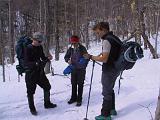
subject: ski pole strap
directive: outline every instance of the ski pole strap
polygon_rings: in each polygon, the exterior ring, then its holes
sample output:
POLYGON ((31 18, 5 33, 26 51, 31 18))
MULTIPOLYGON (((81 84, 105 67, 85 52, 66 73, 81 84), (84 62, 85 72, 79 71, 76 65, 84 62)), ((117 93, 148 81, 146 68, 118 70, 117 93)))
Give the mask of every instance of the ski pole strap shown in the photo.
POLYGON ((123 79, 122 76, 123 71, 120 71, 119 83, 118 92, 118 96, 120 92, 121 79, 123 79))

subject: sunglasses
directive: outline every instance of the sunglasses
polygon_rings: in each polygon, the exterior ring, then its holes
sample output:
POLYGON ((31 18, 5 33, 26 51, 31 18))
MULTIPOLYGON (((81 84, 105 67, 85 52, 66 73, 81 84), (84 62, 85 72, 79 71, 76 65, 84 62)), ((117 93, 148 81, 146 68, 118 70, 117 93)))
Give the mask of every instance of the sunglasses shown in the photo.
POLYGON ((38 43, 42 43, 42 41, 38 41, 38 43))

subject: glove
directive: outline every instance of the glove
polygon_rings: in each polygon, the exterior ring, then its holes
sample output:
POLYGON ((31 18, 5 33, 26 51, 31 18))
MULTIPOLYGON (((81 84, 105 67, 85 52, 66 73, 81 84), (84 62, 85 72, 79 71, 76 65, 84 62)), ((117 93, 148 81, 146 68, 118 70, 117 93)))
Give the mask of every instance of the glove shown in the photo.
POLYGON ((64 69, 63 74, 65 75, 69 75, 72 71, 74 68, 75 67, 71 64, 72 65, 66 66, 68 67, 64 69))
POLYGON ((23 76, 24 71, 25 72, 24 68, 20 65, 16 65, 16 69, 17 69, 19 75, 23 76))

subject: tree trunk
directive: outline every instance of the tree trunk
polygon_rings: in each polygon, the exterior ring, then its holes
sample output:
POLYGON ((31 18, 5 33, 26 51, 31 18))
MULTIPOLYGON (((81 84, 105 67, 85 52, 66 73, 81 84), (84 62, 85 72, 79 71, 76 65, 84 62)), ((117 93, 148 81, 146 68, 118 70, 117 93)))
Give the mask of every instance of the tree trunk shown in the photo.
MULTIPOLYGON (((50 29, 49 24, 50 26, 49 12, 49 0, 45 0, 44 4, 45 12, 45 24, 44 33, 46 36, 45 47, 44 48, 45 54, 47 57, 50 53, 49 52, 50 36, 50 29)), ((45 74, 50 73, 50 63, 47 63, 45 69, 45 73, 47 73, 45 74)))
POLYGON ((3 40, 2 35, 2 21, 0 17, 0 42, 1 40, 0 47, 0 65, 2 65, 2 48, 3 50, 2 43, 3 45, 2 40, 3 42, 2 38, 3 40))
POLYGON ((56 46, 55 51, 55 60, 58 61, 59 59, 59 32, 58 23, 59 25, 58 18, 58 0, 55 0, 55 25, 54 23, 55 27, 55 42, 56 46))
POLYGON ((141 29, 142 33, 142 36, 144 40, 144 43, 148 44, 145 46, 149 45, 148 46, 152 54, 154 59, 157 59, 158 57, 158 55, 155 50, 151 44, 148 39, 148 37, 145 33, 145 29, 144 18, 144 14, 143 16, 144 11, 141 11, 140 14, 141 16, 141 20, 140 18, 141 22, 141 27, 142 31, 141 29))
POLYGON ((160 88, 159 90, 159 94, 158 99, 157 106, 155 114, 155 120, 160 120, 160 88))
POLYGON ((0 47, 1 51, 2 54, 1 54, 2 68, 3 78, 3 82, 5 82, 5 66, 4 59, 5 61, 4 50, 5 45, 4 44, 4 40, 3 35, 4 37, 3 32, 3 23, 4 25, 2 18, 0 21, 0 32, 1 36, 0 34, 1 38, 0 41, 1 39, 1 47, 0 45, 1 49, 0 47))
POLYGON ((13 32, 13 15, 12 10, 13 12, 12 8, 12 4, 13 6, 12 1, 13 0, 10 0, 9 3, 9 35, 8 33, 9 37, 10 49, 11 47, 10 52, 10 61, 12 65, 15 61, 14 60, 15 53, 14 55, 15 52, 14 51, 14 45, 13 32))

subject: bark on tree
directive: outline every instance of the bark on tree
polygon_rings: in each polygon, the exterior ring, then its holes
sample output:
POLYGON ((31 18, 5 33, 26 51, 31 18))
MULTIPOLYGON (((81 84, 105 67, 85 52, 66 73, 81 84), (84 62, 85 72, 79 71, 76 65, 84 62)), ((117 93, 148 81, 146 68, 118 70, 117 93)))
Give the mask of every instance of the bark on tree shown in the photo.
POLYGON ((159 90, 159 94, 158 99, 157 106, 155 114, 155 120, 160 120, 160 88, 159 90))
POLYGON ((156 59, 158 58, 158 55, 150 42, 149 43, 148 37, 145 33, 146 29, 145 31, 144 17, 144 14, 143 16, 144 11, 142 11, 140 12, 141 16, 141 20, 140 18, 142 32, 142 36, 145 42, 143 42, 147 44, 149 48, 151 53, 152 53, 153 58, 156 59))
POLYGON ((10 0, 9 3, 9 35, 8 33, 9 37, 10 49, 11 47, 10 52, 10 61, 12 65, 15 61, 14 58, 15 55, 14 52, 15 54, 14 49, 14 44, 13 33, 14 35, 13 30, 13 5, 12 0, 10 0))
POLYGON ((55 42, 56 46, 55 51, 55 60, 58 61, 59 59, 59 30, 58 23, 59 25, 58 18, 58 0, 55 0, 55 25, 54 23, 55 27, 55 42))
MULTIPOLYGON (((49 27, 50 29, 49 25, 50 26, 49 11, 49 0, 45 0, 44 4, 45 12, 45 24, 44 33, 46 37, 45 45, 44 49, 46 57, 47 56, 50 54, 49 51, 50 37, 50 31, 49 27)), ((45 67, 45 71, 46 75, 48 73, 50 73, 50 62, 47 62, 46 66, 45 67)))

